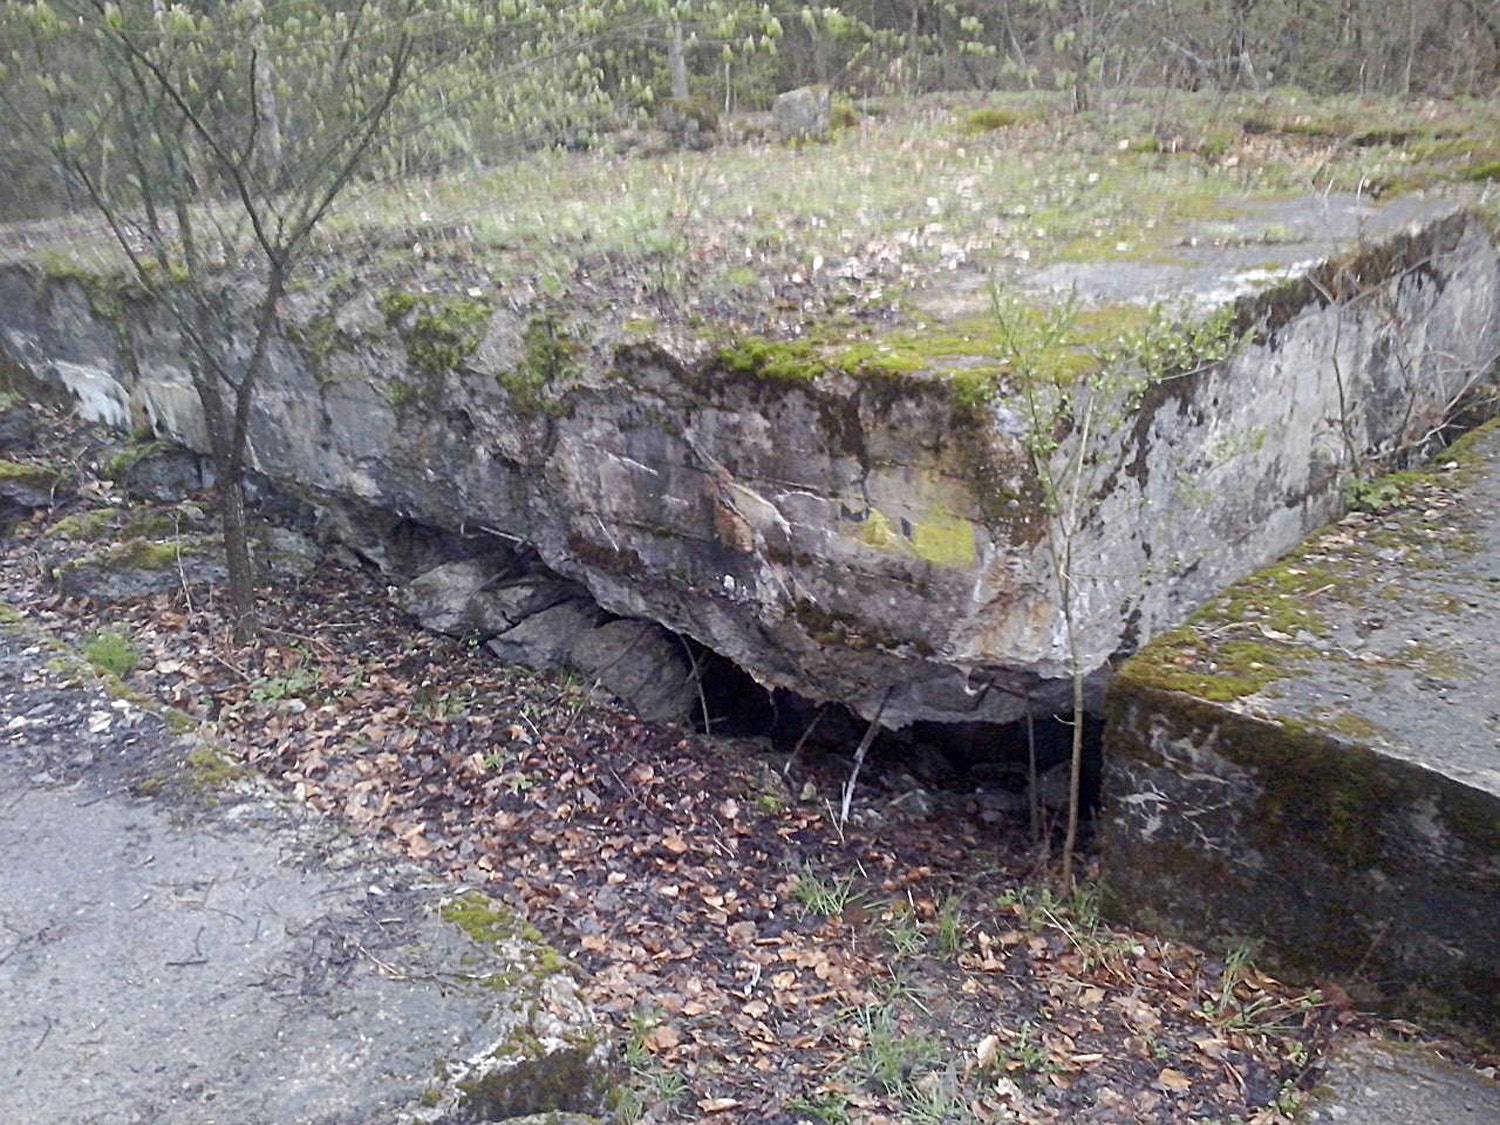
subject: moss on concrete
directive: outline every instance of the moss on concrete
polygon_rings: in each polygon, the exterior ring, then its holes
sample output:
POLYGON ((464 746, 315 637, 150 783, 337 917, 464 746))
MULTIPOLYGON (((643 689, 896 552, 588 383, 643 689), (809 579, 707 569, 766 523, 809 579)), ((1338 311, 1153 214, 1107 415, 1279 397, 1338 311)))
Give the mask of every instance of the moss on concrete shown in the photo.
POLYGON ((123 483, 131 468, 142 461, 169 451, 170 445, 163 441, 148 440, 132 443, 109 460, 104 467, 104 475, 109 479, 123 483))
POLYGON ((71 479, 71 473, 67 470, 48 464, 24 463, 0 458, 0 483, 12 482, 36 488, 41 491, 48 491, 56 487, 67 485, 71 479))
POLYGON ((1188 815, 1185 831, 1164 827, 1144 839, 1125 827, 1129 816, 1110 817, 1104 828, 1106 911, 1201 943, 1247 937, 1266 939, 1265 961, 1294 977, 1336 977, 1353 988, 1347 974, 1367 974, 1382 984, 1364 989, 1363 999, 1396 1013, 1494 1027, 1490 998, 1500 977, 1484 952, 1487 939, 1465 938, 1471 947, 1460 960, 1423 958, 1405 931, 1441 933, 1494 898, 1480 858, 1500 851, 1500 821, 1494 796, 1432 774, 1421 766, 1373 752, 1367 744, 1379 731, 1333 712, 1308 723, 1257 718, 1200 699, 1133 682, 1111 688, 1106 753, 1119 786, 1137 775, 1188 815), (1438 872, 1421 867, 1412 848, 1411 816, 1428 819, 1442 837, 1438 872), (1407 889, 1396 918, 1373 891, 1393 881, 1407 889), (1161 771, 1181 772, 1187 760, 1164 762, 1161 750, 1193 756, 1180 793, 1161 771), (1203 777, 1214 781, 1200 797, 1195 795, 1203 777))
POLYGON ((596 1044, 590 1041, 550 1049, 526 1029, 520 1029, 495 1051, 494 1065, 479 1076, 458 1082, 466 1120, 479 1121, 512 1120, 526 1115, 591 1110, 603 1103, 614 1084, 612 1077, 598 1064, 596 1044))
POLYGON ((485 895, 475 892, 451 900, 440 907, 439 914, 446 921, 456 926, 478 945, 493 946, 518 939, 539 944, 546 944, 542 934, 534 926, 510 912, 485 895))
POLYGON ((566 329, 558 317, 550 314, 531 318, 522 333, 522 358, 512 369, 497 373, 497 381, 509 394, 512 405, 523 413, 551 415, 561 414, 566 408, 557 394, 582 375, 585 345, 566 329))
POLYGON ((910 540, 912 549, 920 558, 939 566, 963 569, 971 568, 976 560, 974 541, 974 527, 971 522, 943 509, 935 509, 926 520, 914 523, 910 540))
POLYGON ((248 769, 217 750, 206 746, 200 746, 190 752, 185 760, 189 786, 196 792, 204 794, 219 790, 232 782, 248 775, 248 769))

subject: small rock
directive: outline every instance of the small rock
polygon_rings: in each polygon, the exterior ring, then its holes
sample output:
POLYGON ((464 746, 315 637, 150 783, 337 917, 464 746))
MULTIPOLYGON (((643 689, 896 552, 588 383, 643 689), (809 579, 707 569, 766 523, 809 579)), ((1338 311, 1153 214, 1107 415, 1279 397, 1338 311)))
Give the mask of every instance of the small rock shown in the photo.
POLYGON ((781 94, 774 101, 772 111, 778 135, 784 141, 817 140, 827 136, 831 103, 829 89, 824 86, 805 86, 781 94))

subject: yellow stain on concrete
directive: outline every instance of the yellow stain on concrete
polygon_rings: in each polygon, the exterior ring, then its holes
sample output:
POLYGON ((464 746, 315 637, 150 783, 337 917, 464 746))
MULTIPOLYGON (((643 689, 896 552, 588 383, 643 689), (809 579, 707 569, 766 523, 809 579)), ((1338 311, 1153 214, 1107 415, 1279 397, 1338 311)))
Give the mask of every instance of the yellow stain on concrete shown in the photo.
POLYGON ((897 523, 881 511, 872 508, 853 533, 860 542, 877 550, 910 553, 936 566, 959 569, 973 568, 977 558, 973 524, 944 508, 934 508, 922 522, 906 521, 911 535, 902 534, 905 528, 898 530, 897 523))
POLYGON ((970 521, 963 519, 944 509, 935 509, 928 520, 913 525, 911 547, 918 556, 935 565, 954 568, 970 568, 976 561, 973 526, 970 521))

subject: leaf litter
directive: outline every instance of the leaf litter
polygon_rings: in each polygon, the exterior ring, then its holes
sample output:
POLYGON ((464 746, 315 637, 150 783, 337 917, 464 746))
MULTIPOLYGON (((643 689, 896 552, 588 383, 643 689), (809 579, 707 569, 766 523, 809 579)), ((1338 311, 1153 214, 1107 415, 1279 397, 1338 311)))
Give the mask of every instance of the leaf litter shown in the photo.
POLYGON ((569 960, 597 1012, 614 1027, 628 1084, 615 1115, 619 1121, 890 1122, 1283 1122, 1321 1075, 1320 1060, 1332 1042, 1376 1027, 1338 988, 1298 989, 1252 968, 1241 950, 1220 958, 1187 944, 1104 924, 1093 891, 1055 891, 1022 825, 996 819, 958 794, 929 819, 909 816, 872 781, 861 784, 850 823, 838 827, 836 808, 848 758, 804 756, 788 777, 783 754, 759 739, 712 737, 644 722, 584 681, 502 665, 481 648, 417 631, 393 605, 378 575, 324 563, 309 581, 262 592, 263 636, 245 647, 231 644, 212 592, 182 590, 105 606, 56 594, 46 582, 37 546, 47 519, 39 516, 0 544, 0 596, 26 617, 72 645, 107 628, 127 634, 140 659, 125 685, 186 714, 234 755, 293 796, 460 885, 482 888, 528 917, 569 960))

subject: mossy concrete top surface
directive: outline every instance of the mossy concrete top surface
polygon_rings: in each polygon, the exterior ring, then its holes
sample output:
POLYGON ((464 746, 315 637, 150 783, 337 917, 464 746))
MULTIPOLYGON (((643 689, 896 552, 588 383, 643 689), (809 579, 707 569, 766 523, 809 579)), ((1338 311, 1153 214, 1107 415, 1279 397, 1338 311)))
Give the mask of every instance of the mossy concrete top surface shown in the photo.
POLYGON ((1354 498, 1370 510, 1353 512, 1271 566, 1225 590, 1184 626, 1159 639, 1123 666, 1120 681, 1183 691, 1286 726, 1317 731, 1429 769, 1486 793, 1500 794, 1500 508, 1500 422, 1493 422, 1461 440, 1421 471, 1401 473, 1359 486, 1354 498))
MULTIPOLYGON (((592 1068, 592 1027, 556 954, 526 933, 484 942, 441 916, 446 885, 357 843, 318 815, 296 810, 221 764, 201 742, 174 735, 155 712, 48 658, 47 642, 17 622, 0 623, 0 714, 7 716, 0 767, 8 814, 0 830, 0 929, 5 935, 0 983, 0 1057, 7 1061, 7 1122, 149 1121, 178 1125, 216 1120, 363 1125, 370 1122, 466 1121, 453 1081, 499 1051, 522 1085, 529 1066, 557 1049, 592 1068), (570 1028, 577 1042, 557 1044, 558 1028, 570 1028)), ((543 1094, 515 1111, 589 1107, 543 1094)), ((588 1082, 577 1081, 569 1092, 588 1096, 588 1082)))
POLYGON ((1071 293, 1094 303, 1135 302, 1205 310, 1304 275, 1314 264, 1364 246, 1379 244, 1412 224, 1426 222, 1460 205, 1454 197, 1409 195, 1382 202, 1358 193, 1320 193, 1287 198, 1245 197, 1221 201, 1218 215, 1186 221, 1157 246, 1103 248, 1098 258, 1055 262, 1021 276, 1020 285, 1037 296, 1071 293))
MULTIPOLYGON (((770 685, 845 703, 892 726, 915 721, 1010 721, 1046 683, 1062 703, 1073 650, 1085 672, 1182 621, 1191 608, 1338 513, 1340 488, 1368 456, 1420 437, 1500 342, 1500 280, 1488 218, 1469 213, 1432 222, 1455 201, 1391 186, 1405 154, 1244 124, 1259 103, 1225 111, 1226 138, 1207 136, 1211 104, 1170 99, 1079 118, 1048 102, 1004 129, 974 133, 965 107, 929 101, 796 151, 765 145, 726 146, 706 154, 540 153, 514 168, 415 186, 401 199, 368 196, 320 233, 318 269, 300 274, 259 384, 248 436, 254 468, 298 488, 466 533, 481 528, 534 545, 548 567, 583 582, 603 608, 688 634, 770 685), (1175 342, 1199 331, 1177 318, 1182 295, 1230 298, 1256 269, 1269 281, 1331 246, 1360 268, 1330 306, 1309 283, 1276 290, 1215 338, 1225 349, 1125 347, 1153 323, 1175 342), (1089 510, 1075 525, 1079 636, 1067 644, 1047 542, 1061 522, 1040 478, 1062 479, 1077 464, 1070 488, 1089 510), (1151 393, 1081 393, 1112 351, 1151 393), (1084 302, 1053 341, 1049 315, 1075 287, 1084 302), (1394 254, 1380 240, 1423 215, 1430 220, 1394 254), (1361 183, 1391 187, 1375 206, 1361 183), (1056 439, 1045 467, 1032 453, 1056 439)), ((177 325, 149 300, 110 296, 47 256, 0 270, 0 349, 99 419, 120 401, 158 434, 204 450, 206 434, 177 325)), ((1410 133, 1459 128, 1441 113, 1410 133)), ((1483 186, 1448 183, 1473 203, 1483 186)))

